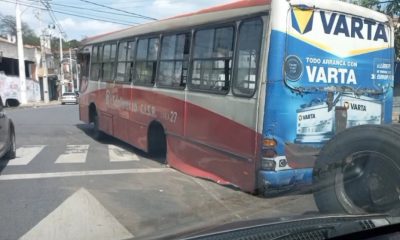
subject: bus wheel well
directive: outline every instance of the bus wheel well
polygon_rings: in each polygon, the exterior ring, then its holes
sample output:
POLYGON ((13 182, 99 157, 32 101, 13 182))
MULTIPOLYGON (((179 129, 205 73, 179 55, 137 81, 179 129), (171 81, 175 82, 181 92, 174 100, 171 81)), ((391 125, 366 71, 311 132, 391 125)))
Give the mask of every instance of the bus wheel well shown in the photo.
POLYGON ((167 143, 166 136, 164 128, 159 122, 155 121, 154 121, 149 125, 148 132, 148 153, 152 155, 153 156, 161 158, 159 159, 165 161, 166 157, 167 147, 167 143))
POLYGON ((94 118, 97 114, 97 112, 96 107, 94 103, 91 103, 89 106, 89 121, 90 123, 94 122, 94 118))

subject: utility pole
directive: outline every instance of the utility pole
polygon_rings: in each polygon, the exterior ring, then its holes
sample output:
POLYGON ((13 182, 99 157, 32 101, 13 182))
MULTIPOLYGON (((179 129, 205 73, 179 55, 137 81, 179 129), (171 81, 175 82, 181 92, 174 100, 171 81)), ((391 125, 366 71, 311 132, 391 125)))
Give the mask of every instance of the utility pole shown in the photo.
POLYGON ((24 55, 24 51, 22 35, 21 18, 21 13, 19 4, 18 0, 16 2, 16 21, 17 41, 18 56, 19 68, 20 90, 20 98, 21 104, 26 104, 27 102, 26 87, 26 81, 24 55))
POLYGON ((44 43, 45 42, 44 39, 43 40, 45 34, 43 33, 45 32, 42 28, 42 20, 41 18, 42 10, 39 10, 39 12, 37 18, 39 21, 39 28, 42 34, 40 36, 41 57, 42 70, 42 84, 43 82, 42 89, 44 98, 44 102, 47 103, 49 102, 48 83, 47 74, 47 65, 45 48, 44 43))
POLYGON ((64 82, 63 65, 62 63, 63 59, 63 55, 62 38, 62 34, 60 31, 59 39, 59 43, 60 59, 60 72, 61 88, 61 93, 64 94, 65 90, 64 82))
POLYGON ((48 76, 46 55, 45 38, 45 30, 43 30, 42 33, 42 35, 40 39, 41 45, 42 64, 43 72, 43 82, 44 98, 44 102, 47 103, 49 102, 48 82, 48 76))
POLYGON ((72 92, 75 92, 74 85, 73 72, 72 57, 72 51, 70 47, 69 50, 69 62, 70 68, 69 66, 71 80, 72 84, 72 92))
MULTIPOLYGON (((78 65, 78 57, 77 57, 76 58, 75 64, 76 68, 76 72, 77 86, 77 91, 80 91, 80 84, 79 80, 80 82, 79 77, 80 69, 78 65)), ((75 51, 76 57, 77 55, 77 51, 75 48, 75 51)))

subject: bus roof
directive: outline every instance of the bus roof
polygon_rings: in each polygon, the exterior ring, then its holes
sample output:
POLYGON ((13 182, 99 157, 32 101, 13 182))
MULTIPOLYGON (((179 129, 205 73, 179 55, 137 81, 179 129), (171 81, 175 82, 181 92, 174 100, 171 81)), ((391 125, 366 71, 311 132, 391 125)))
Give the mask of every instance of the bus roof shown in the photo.
POLYGON ((272 0, 242 0, 220 5, 219 5, 194 12, 177 16, 163 20, 151 22, 139 25, 108 33, 102 34, 84 39, 83 44, 87 45, 124 38, 151 33, 166 31, 173 29, 183 29, 192 26, 205 24, 210 22, 233 18, 244 15, 249 15, 264 12, 268 10, 272 0))

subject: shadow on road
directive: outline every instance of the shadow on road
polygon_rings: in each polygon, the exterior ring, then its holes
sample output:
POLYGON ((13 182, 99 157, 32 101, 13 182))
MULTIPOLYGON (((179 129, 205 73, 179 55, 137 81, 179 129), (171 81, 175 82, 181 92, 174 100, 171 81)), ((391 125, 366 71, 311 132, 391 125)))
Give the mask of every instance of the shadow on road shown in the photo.
MULTIPOLYGON (((121 148, 125 150, 136 154, 139 156, 155 161, 155 162, 165 164, 166 160, 165 158, 155 157, 129 144, 109 135, 105 135, 105 137, 100 141, 94 140, 102 144, 107 144, 114 145, 121 148)), ((264 196, 263 194, 257 193, 253 196, 260 198, 268 199, 273 198, 285 196, 307 195, 312 193, 312 187, 308 186, 296 186, 286 191, 279 191, 275 194, 267 195, 269 196, 264 196)), ((76 124, 76 127, 86 134, 89 137, 93 138, 93 126, 90 124, 76 124)), ((227 184, 229 185, 223 185, 223 186, 230 189, 234 191, 242 191, 235 186, 227 184)), ((204 178, 198 178, 207 181, 213 182, 214 181, 204 178)))
POLYGON ((96 141, 102 144, 107 144, 114 145, 123 149, 129 152, 135 153, 139 156, 155 161, 159 163, 166 163, 166 159, 163 157, 155 157, 129 144, 109 135, 105 135, 105 137, 100 141, 94 139, 93 136, 93 126, 90 124, 76 124, 76 127, 86 134, 86 135, 90 137, 96 141))

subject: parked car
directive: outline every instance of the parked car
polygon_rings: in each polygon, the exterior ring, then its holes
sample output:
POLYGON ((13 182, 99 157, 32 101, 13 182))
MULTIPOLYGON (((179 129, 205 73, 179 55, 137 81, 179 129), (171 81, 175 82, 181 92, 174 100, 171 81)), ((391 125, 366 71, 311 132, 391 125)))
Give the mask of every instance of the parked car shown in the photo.
POLYGON ((16 157, 16 145, 15 130, 14 125, 12 121, 6 114, 4 110, 4 105, 2 100, 0 97, 0 159, 8 159, 6 160, 12 159, 16 157))
POLYGON ((73 104, 78 104, 78 95, 74 92, 67 92, 63 94, 61 98, 61 102, 63 105, 68 103, 73 104))

